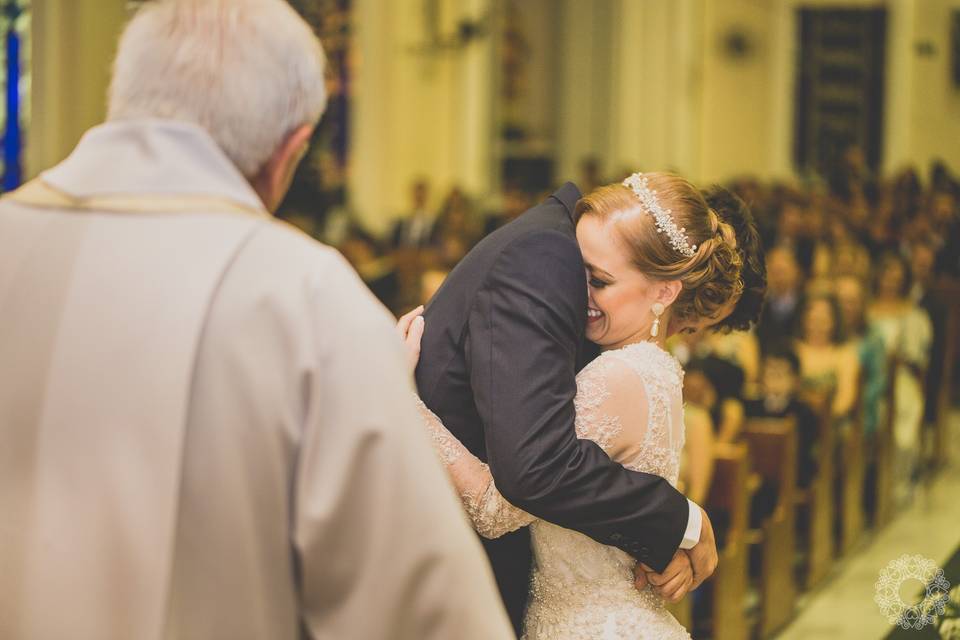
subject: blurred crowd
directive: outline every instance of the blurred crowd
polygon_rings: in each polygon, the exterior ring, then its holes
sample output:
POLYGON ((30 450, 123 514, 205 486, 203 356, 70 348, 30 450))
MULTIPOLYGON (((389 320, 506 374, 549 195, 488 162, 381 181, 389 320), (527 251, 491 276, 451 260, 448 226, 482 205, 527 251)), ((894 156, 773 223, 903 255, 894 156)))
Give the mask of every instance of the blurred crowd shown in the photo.
MULTIPOLYGON (((893 476, 894 501, 900 505, 909 500, 933 441, 932 428, 938 417, 945 366, 954 366, 944 361, 948 327, 948 309, 960 271, 960 185, 944 165, 934 164, 927 177, 910 168, 886 179, 865 172, 858 150, 850 148, 839 170, 823 185, 805 188, 742 178, 729 186, 750 206, 760 228, 766 253, 768 292, 760 322, 752 332, 687 336, 674 341, 673 352, 686 366, 685 395, 687 414, 689 496, 695 500, 706 497, 710 478, 709 451, 713 442, 734 442, 747 419, 794 417, 797 431, 797 486, 808 487, 823 456, 841 456, 844 438, 855 420, 860 422, 868 461, 865 500, 868 517, 873 511, 871 484, 876 476, 873 438, 882 424, 889 420, 895 450, 893 476), (823 415, 830 423, 837 443, 834 451, 817 451, 817 430, 823 415)), ((758 521, 770 506, 761 487, 755 495, 752 519, 758 521)))

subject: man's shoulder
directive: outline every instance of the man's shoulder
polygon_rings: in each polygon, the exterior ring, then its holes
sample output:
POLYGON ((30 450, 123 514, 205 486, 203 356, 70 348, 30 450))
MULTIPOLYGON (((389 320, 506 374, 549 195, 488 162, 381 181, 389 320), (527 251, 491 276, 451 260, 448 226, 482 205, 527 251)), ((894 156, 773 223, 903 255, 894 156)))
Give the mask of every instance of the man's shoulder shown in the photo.
POLYGON ((257 282, 259 286, 315 295, 320 291, 339 292, 357 290, 367 293, 365 287, 353 268, 337 250, 321 243, 293 226, 281 221, 271 221, 257 229, 249 240, 240 250, 234 263, 234 269, 244 272, 256 271, 256 277, 250 283, 252 290, 257 282))
POLYGON ((344 259, 335 249, 316 240, 292 225, 280 220, 272 220, 262 226, 257 230, 244 250, 260 252, 268 254, 275 264, 289 268, 312 268, 319 264, 339 265, 344 259))
POLYGON ((287 327, 287 319, 308 318, 313 322, 339 315, 351 318, 352 328, 363 327, 390 328, 393 318, 365 285, 354 269, 338 251, 319 242, 295 228, 282 222, 272 222, 260 226, 240 250, 224 277, 219 296, 219 303, 232 311, 232 323, 243 324, 251 318, 274 317, 287 327))

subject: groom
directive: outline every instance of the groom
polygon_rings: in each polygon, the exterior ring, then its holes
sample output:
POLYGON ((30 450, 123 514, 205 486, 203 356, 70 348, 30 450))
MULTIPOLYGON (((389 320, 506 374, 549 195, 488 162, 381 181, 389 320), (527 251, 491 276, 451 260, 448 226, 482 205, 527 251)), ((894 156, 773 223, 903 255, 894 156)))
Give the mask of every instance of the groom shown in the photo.
MULTIPOLYGON (((499 491, 512 504, 542 519, 581 532, 602 543, 618 547, 657 572, 663 572, 678 548, 688 550, 696 585, 713 573, 718 560, 712 528, 706 513, 659 476, 631 471, 612 461, 595 442, 578 439, 574 429, 576 376, 592 355, 584 337, 587 312, 586 272, 575 234, 574 207, 581 195, 575 184, 567 183, 547 200, 483 240, 456 267, 425 311, 426 326, 416 378, 422 400, 470 451, 488 464, 499 491)), ((483 540, 504 601, 518 634, 526 605, 531 556, 528 530, 524 529, 494 540, 483 540)))

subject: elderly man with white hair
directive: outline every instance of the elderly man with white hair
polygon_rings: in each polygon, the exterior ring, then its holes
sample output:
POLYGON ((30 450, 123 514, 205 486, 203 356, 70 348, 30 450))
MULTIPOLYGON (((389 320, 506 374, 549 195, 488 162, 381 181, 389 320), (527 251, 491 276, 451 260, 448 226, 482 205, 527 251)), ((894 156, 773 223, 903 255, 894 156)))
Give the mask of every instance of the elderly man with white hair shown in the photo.
POLYGON ((132 19, 120 43, 109 100, 109 121, 87 133, 69 158, 0 202, 0 636, 5 640, 259 639, 504 638, 512 636, 478 543, 471 533, 415 414, 410 375, 390 318, 337 253, 272 219, 325 105, 322 49, 308 27, 282 0, 162 0, 148 4, 132 19))

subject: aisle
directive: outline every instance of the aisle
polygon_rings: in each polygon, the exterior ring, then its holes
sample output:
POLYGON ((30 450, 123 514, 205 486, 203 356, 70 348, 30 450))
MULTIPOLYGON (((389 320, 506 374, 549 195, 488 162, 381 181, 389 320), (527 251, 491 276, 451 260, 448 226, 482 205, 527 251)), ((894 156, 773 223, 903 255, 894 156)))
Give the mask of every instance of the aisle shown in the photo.
POLYGON ((952 556, 960 543, 960 515, 957 508, 957 497, 960 493, 960 451, 960 413, 954 413, 951 434, 953 468, 944 471, 928 486, 919 489, 911 506, 900 514, 886 529, 836 567, 836 574, 821 590, 803 597, 800 602, 801 613, 793 623, 777 636, 777 640, 820 640, 826 638, 842 638, 846 640, 879 640, 886 637, 891 630, 874 601, 875 585, 881 570, 889 563, 904 554, 920 554, 935 561, 941 566, 952 556))

